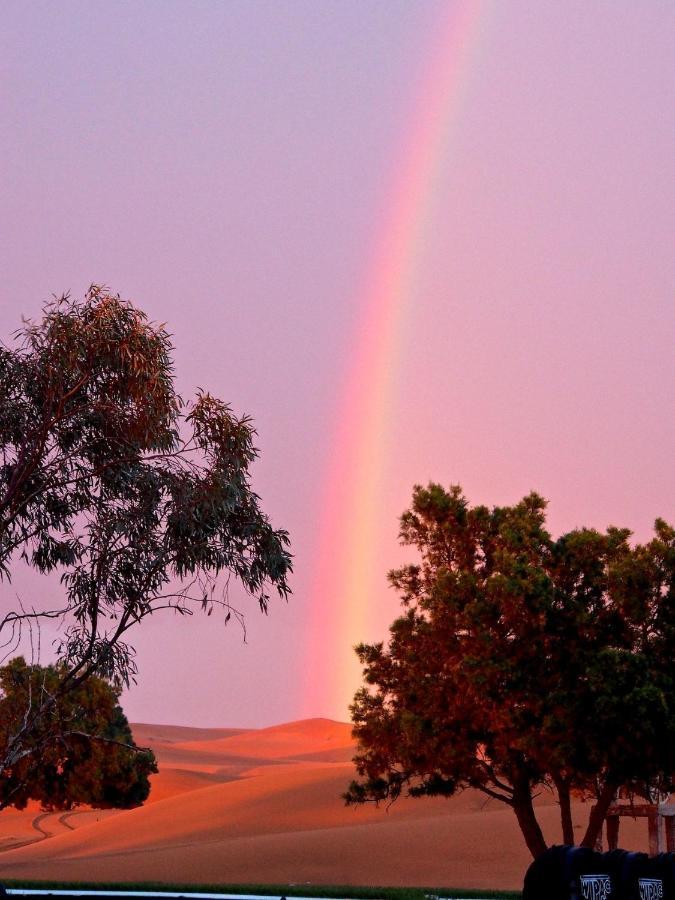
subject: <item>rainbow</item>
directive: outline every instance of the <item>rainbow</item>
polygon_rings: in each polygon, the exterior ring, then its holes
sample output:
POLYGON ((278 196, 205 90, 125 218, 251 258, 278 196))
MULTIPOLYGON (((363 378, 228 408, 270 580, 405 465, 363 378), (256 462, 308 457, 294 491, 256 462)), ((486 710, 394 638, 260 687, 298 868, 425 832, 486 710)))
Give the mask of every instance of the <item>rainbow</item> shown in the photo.
POLYGON ((423 241, 430 219, 436 185, 462 103, 466 75, 484 16, 485 0, 449 3, 440 29, 436 29, 429 64, 406 137, 382 224, 362 292, 362 314, 351 346, 351 355, 337 417, 321 503, 318 542, 309 598, 311 603, 305 702, 306 715, 327 714, 340 719, 347 719, 347 709, 360 682, 360 668, 352 647, 369 637, 369 599, 381 587, 384 577, 374 562, 373 548, 378 544, 378 508, 382 490, 382 461, 386 458, 392 375, 395 370, 400 335, 409 303, 412 280, 423 252, 423 241))

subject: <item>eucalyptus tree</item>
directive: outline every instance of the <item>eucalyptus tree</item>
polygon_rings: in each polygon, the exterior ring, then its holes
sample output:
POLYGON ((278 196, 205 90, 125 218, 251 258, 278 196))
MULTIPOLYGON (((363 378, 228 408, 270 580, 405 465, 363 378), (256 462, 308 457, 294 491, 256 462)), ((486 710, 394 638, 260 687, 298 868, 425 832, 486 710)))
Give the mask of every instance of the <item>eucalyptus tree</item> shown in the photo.
MULTIPOLYGON (((3 590, 0 638, 7 659, 25 636, 48 618, 58 630, 57 652, 63 668, 57 694, 71 690, 95 674, 118 685, 130 682, 137 670, 128 632, 149 616, 166 609, 182 615, 222 608, 225 620, 243 615, 229 603, 228 584, 233 576, 266 612, 272 593, 286 599, 291 561, 287 532, 273 529, 251 485, 249 469, 257 454, 251 419, 235 416, 228 404, 201 390, 187 403, 175 391, 171 338, 163 325, 152 324, 141 310, 104 288, 93 286, 79 303, 66 295, 48 304, 37 321, 25 321, 10 344, 0 346, 0 573, 6 583, 21 562, 43 573, 60 573, 62 603, 16 602, 8 589, 3 590)), ((55 703, 55 693, 36 701, 0 751, 0 775, 30 751, 30 734, 55 703)))

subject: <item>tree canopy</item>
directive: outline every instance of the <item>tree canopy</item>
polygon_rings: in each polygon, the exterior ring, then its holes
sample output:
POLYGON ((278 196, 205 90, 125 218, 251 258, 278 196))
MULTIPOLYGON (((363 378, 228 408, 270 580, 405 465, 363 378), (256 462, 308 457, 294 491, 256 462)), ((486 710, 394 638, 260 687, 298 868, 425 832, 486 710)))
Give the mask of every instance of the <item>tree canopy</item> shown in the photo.
MULTIPOLYGON (((257 454, 251 420, 236 416, 226 403, 201 390, 191 402, 184 402, 175 391, 171 340, 164 326, 151 323, 142 311, 105 289, 93 286, 81 303, 64 296, 45 306, 41 320, 24 322, 11 346, 0 346, 0 575, 8 579, 19 559, 40 572, 60 572, 64 602, 54 605, 7 604, 0 620, 0 642, 8 657, 18 648, 26 625, 33 627, 48 618, 61 626, 57 652, 63 664, 58 696, 95 674, 121 685, 135 676, 134 649, 127 641, 127 632, 148 616, 166 608, 180 614, 221 607, 225 620, 243 615, 229 603, 228 584, 232 575, 266 612, 272 592, 286 599, 291 562, 286 531, 273 529, 250 485, 249 468, 257 454)), ((0 769, 12 765, 30 743, 29 734, 54 699, 45 696, 46 708, 34 704, 6 745, 0 769)))
POLYGON ((57 694, 64 674, 55 666, 28 665, 20 656, 0 669, 0 756, 19 723, 34 703, 40 704, 46 696, 58 697, 36 724, 27 740, 24 753, 0 780, 0 809, 11 805, 21 809, 31 800, 38 800, 44 809, 61 810, 84 804, 97 808, 127 808, 141 804, 148 796, 150 789, 149 775, 157 770, 153 752, 136 747, 128 722, 119 704, 119 690, 95 675, 66 693, 57 694))
POLYGON ((575 795, 596 801, 581 843, 593 847, 608 807, 619 790, 647 797, 671 790, 675 763, 675 679, 671 668, 675 643, 675 530, 657 519, 653 541, 632 548, 628 529, 577 529, 553 541, 545 526, 545 501, 534 492, 512 507, 470 507, 460 488, 431 485, 414 489, 412 507, 401 518, 401 541, 419 551, 421 561, 390 573, 390 582, 400 594, 405 611, 391 626, 388 644, 360 645, 356 650, 364 668, 364 685, 355 696, 352 712, 358 746, 355 759, 358 775, 345 796, 348 803, 397 799, 401 792, 451 795, 470 786, 512 807, 533 856, 547 848, 532 801, 537 788, 550 788, 559 799, 563 842, 575 843, 570 802, 575 795))

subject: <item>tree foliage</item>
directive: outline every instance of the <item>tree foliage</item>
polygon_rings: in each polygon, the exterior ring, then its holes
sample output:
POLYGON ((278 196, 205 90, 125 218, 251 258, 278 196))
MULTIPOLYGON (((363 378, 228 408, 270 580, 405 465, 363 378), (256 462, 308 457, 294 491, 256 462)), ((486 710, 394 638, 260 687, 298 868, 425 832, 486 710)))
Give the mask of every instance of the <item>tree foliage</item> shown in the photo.
POLYGON ((58 694, 64 673, 54 666, 30 666, 19 656, 0 669, 0 755, 17 729, 17 724, 35 704, 43 704, 46 697, 58 697, 32 730, 22 755, 0 781, 0 809, 12 805, 22 810, 30 799, 39 801, 45 810, 64 810, 82 804, 98 808, 127 808, 139 805, 147 798, 150 790, 149 774, 157 771, 153 752, 136 747, 127 720, 119 704, 119 689, 95 675, 66 694, 58 694))
POLYGON ((545 500, 533 493, 511 508, 470 507, 460 488, 431 485, 414 489, 412 507, 401 518, 401 541, 418 549, 422 561, 390 573, 390 581, 400 594, 405 611, 391 626, 388 644, 361 645, 356 649, 364 668, 364 684, 351 707, 358 747, 355 761, 359 776, 345 796, 350 803, 396 799, 402 793, 451 795, 470 786, 513 808, 530 851, 536 856, 546 848, 532 800, 537 788, 551 788, 559 800, 563 841, 575 844, 570 805, 572 795, 596 801, 582 843, 593 847, 607 808, 619 790, 648 797, 671 789, 675 762, 675 682, 671 663, 675 646, 675 530, 659 519, 652 542, 631 548, 627 529, 577 529, 553 541, 545 526, 545 500))
MULTIPOLYGON (((250 418, 235 416, 227 404, 201 390, 189 404, 175 393, 171 339, 163 326, 150 323, 142 310, 94 285, 81 303, 65 296, 47 305, 39 321, 25 321, 11 346, 0 346, 0 573, 7 580, 19 559, 40 572, 60 572, 65 601, 55 607, 6 604, 0 623, 0 642, 9 657, 19 645, 23 629, 49 618, 61 625, 58 655, 63 664, 58 696, 96 674, 118 684, 128 683, 135 673, 133 649, 125 639, 130 628, 163 608, 187 615, 195 608, 222 607, 225 619, 242 614, 231 607, 226 586, 233 575, 265 612, 272 592, 286 598, 291 565, 287 533, 273 529, 250 485, 249 468, 257 454, 250 418)), ((0 774, 22 753, 43 707, 36 705, 7 744, 0 774)))

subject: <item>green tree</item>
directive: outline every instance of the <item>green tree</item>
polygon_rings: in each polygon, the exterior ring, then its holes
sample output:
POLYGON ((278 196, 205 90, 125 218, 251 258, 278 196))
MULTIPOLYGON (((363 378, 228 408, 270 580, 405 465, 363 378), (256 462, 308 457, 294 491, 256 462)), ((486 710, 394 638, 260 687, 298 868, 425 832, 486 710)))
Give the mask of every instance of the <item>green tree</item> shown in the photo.
POLYGON ((545 500, 533 493, 511 508, 470 507, 458 486, 449 491, 432 484, 414 489, 412 507, 401 518, 401 541, 418 549, 422 561, 390 573, 390 581, 400 594, 405 612, 391 625, 389 642, 357 647, 366 685, 356 694, 352 712, 358 746, 355 759, 358 775, 345 796, 348 803, 396 799, 402 793, 452 795, 469 786, 512 807, 533 857, 547 848, 532 800, 538 787, 555 791, 560 808, 563 841, 574 844, 570 803, 574 795, 596 801, 581 843, 593 847, 608 807, 619 790, 647 797, 670 790, 675 764, 675 685, 671 663, 675 646, 675 531, 659 519, 651 543, 631 548, 627 529, 578 529, 554 541, 545 527, 545 500))
POLYGON ((58 697, 36 724, 29 737, 31 752, 24 755, 0 780, 0 810, 11 805, 21 809, 31 800, 38 800, 45 809, 61 810, 84 804, 99 808, 128 808, 142 804, 150 792, 149 775, 157 770, 153 752, 135 746, 128 722, 119 704, 119 689, 95 675, 66 693, 58 694, 64 673, 55 666, 30 666, 19 656, 0 669, 0 755, 16 730, 17 723, 33 705, 50 696, 58 697))
POLYGON ((11 346, 0 346, 0 574, 8 578, 19 559, 42 573, 60 571, 65 601, 59 606, 11 607, 4 598, 6 612, 0 619, 0 644, 14 653, 26 631, 48 618, 63 625, 57 651, 62 664, 59 689, 19 720, 5 744, 0 771, 14 767, 32 745, 31 735, 58 697, 96 674, 118 684, 128 683, 135 673, 133 649, 125 640, 129 630, 162 608, 184 615, 221 606, 225 620, 243 615, 229 604, 227 586, 232 574, 266 612, 271 591, 286 598, 291 563, 286 532, 273 529, 250 486, 249 468, 257 453, 250 419, 236 417, 227 404, 202 391, 187 404, 175 393, 171 341, 164 327, 150 323, 142 310, 94 285, 81 303, 64 296, 46 306, 40 321, 24 323, 11 346))

